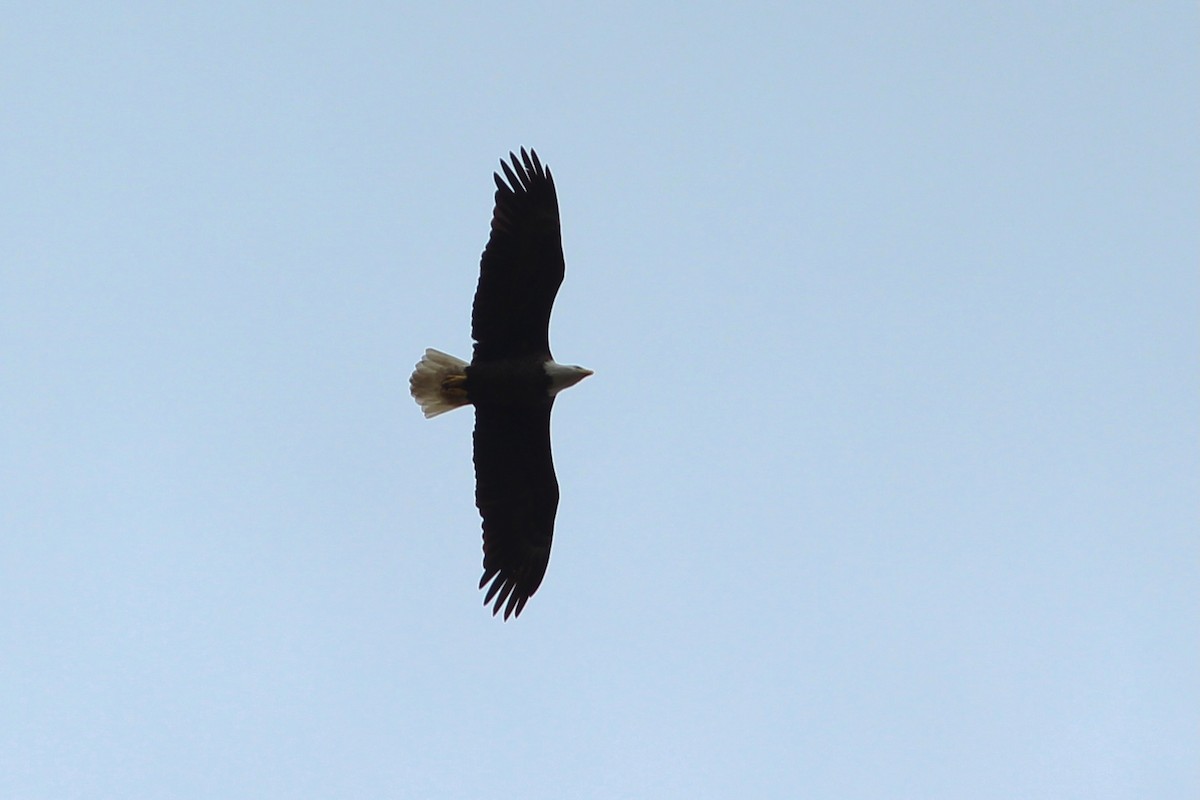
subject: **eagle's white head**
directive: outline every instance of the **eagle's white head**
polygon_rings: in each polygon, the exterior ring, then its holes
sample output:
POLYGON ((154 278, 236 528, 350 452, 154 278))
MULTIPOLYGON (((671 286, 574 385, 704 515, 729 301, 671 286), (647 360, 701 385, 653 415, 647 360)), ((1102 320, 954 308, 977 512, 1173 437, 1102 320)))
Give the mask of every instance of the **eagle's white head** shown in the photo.
POLYGON ((551 360, 544 363, 544 368, 550 379, 548 391, 551 398, 564 389, 576 384, 594 373, 590 370, 576 365, 562 365, 551 360))

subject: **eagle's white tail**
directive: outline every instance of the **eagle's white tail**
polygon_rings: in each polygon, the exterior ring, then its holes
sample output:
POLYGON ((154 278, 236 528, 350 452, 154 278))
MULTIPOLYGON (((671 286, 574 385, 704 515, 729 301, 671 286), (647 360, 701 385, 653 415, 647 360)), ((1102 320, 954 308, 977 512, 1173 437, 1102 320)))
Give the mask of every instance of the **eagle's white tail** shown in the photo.
POLYGON ((426 349, 425 353, 410 377, 410 391, 413 397, 420 406, 427 419, 467 404, 467 394, 463 385, 465 381, 467 362, 434 349, 426 349))

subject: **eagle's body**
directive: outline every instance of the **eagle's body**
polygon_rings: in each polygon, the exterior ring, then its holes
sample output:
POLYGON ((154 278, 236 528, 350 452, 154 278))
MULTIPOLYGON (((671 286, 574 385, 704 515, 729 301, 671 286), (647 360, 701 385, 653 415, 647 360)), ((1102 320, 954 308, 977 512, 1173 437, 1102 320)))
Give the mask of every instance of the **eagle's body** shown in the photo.
POLYGON ((547 566, 559 495, 550 448, 550 414, 556 393, 592 374, 588 369, 554 363, 548 343, 549 320, 555 296, 565 271, 553 177, 534 153, 521 150, 521 159, 510 153, 512 168, 501 160, 507 183, 498 175, 490 238, 481 259, 480 277, 472 313, 473 357, 470 364, 438 351, 429 349, 410 378, 410 390, 428 418, 468 403, 476 408, 474 455, 476 478, 476 503, 482 517, 484 548, 482 588, 490 582, 484 603, 493 602, 493 615, 504 606, 504 617, 519 615, 529 597, 539 588, 547 566))

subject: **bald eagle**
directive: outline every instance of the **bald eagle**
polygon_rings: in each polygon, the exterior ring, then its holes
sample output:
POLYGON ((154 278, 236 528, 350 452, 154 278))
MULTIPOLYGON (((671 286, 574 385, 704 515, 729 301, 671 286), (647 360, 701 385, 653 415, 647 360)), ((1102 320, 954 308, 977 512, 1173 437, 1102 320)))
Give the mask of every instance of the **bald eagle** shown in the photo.
POLYGON ((493 616, 503 607, 505 620, 519 614, 541 583, 547 569, 559 494, 550 445, 550 416, 556 394, 594 373, 582 367, 555 363, 547 340, 551 310, 565 270, 554 178, 535 153, 522 148, 520 158, 509 152, 511 164, 500 161, 506 180, 494 172, 496 188, 490 236, 482 257, 472 316, 473 357, 470 363, 429 348, 410 377, 410 392, 428 418, 467 404, 475 406, 474 455, 477 506, 483 522, 483 574, 478 588, 488 586, 483 604, 492 603, 493 616))

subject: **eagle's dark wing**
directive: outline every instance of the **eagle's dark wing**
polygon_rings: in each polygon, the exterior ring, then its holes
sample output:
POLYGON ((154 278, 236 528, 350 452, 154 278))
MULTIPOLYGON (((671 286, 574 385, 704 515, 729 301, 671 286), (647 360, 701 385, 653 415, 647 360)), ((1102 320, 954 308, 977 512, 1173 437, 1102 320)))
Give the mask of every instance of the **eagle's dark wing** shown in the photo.
POLYGON ((547 567, 559 495, 550 446, 550 416, 552 401, 529 406, 477 405, 474 438, 474 459, 476 475, 476 502, 483 520, 483 575, 479 585, 481 589, 491 580, 484 602, 489 604, 494 598, 493 615, 504 606, 504 618, 520 613, 528 599, 539 587, 547 567))
POLYGON ((507 184, 498 173, 494 175, 497 187, 490 237, 481 259, 481 271, 473 306, 472 335, 475 341, 474 358, 477 362, 537 355, 549 357, 548 328, 553 302, 565 274, 556 191, 550 171, 541 164, 535 152, 522 149, 520 160, 510 152, 512 167, 501 161, 507 184))

